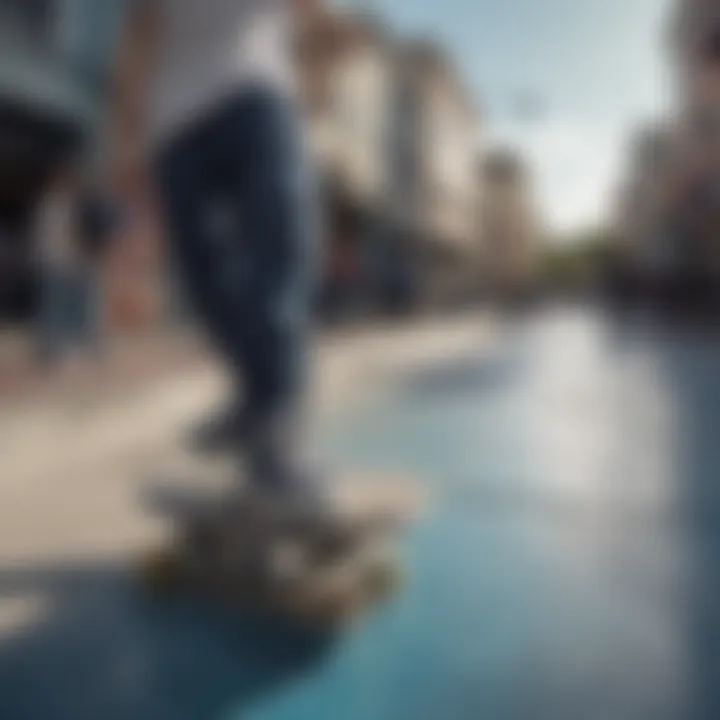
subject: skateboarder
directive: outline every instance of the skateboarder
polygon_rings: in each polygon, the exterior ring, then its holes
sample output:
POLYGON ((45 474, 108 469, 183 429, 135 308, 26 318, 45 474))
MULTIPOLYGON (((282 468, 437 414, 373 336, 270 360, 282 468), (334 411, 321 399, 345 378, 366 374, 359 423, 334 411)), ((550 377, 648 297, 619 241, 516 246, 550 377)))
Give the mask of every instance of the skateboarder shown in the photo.
POLYGON ((147 130, 168 237, 189 295, 200 318, 226 362, 243 403, 232 426, 247 455, 251 481, 275 492, 305 493, 316 486, 300 459, 298 434, 304 394, 317 233, 311 185, 301 143, 294 89, 291 34, 295 17, 308 2, 284 0, 139 0, 132 9, 129 31, 133 62, 146 67, 148 83, 143 124, 147 130))

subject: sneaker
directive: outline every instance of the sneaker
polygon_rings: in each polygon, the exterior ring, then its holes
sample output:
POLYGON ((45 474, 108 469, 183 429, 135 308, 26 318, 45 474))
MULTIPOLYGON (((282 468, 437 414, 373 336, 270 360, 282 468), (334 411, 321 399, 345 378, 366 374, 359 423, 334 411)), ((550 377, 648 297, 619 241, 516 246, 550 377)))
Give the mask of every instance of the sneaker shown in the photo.
POLYGON ((312 519, 329 519, 332 515, 332 505, 326 477, 325 475, 317 471, 307 469, 300 471, 294 471, 276 472, 271 475, 256 479, 252 488, 267 500, 287 508, 291 512, 312 519))
POLYGON ((244 445, 246 438, 246 421, 244 409, 236 405, 232 405, 218 413, 204 419, 197 426, 191 430, 189 437, 189 443, 192 449, 198 452, 212 454, 227 451, 236 450, 244 445))

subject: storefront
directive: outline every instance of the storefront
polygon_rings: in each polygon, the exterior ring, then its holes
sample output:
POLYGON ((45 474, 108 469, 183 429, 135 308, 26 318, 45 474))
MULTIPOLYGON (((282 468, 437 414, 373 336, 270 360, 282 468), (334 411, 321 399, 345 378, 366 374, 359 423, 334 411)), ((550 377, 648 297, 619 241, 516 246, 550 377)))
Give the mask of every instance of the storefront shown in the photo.
POLYGON ((122 0, 0 0, 0 288, 0 322, 23 320, 32 317, 37 292, 34 269, 31 224, 33 210, 51 168, 59 156, 72 152, 81 152, 95 146, 102 124, 104 104, 116 37, 122 17, 122 0))

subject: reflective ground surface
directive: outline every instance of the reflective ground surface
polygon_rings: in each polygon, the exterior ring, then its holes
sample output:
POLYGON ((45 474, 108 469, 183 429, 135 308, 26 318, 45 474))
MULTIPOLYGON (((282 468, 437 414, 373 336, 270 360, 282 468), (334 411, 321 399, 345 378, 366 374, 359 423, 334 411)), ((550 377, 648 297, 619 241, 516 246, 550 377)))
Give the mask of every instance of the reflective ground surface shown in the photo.
POLYGON ((0 718, 29 720, 77 718, 177 720, 228 718, 386 720, 392 719, 493 720, 690 720, 720 717, 720 442, 720 333, 654 325, 632 318, 611 321, 595 310, 563 309, 543 312, 512 327, 488 357, 462 357, 424 369, 398 383, 380 405, 326 432, 327 447, 341 461, 385 468, 412 468, 434 488, 434 513, 404 539, 409 582, 397 598, 344 638, 323 638, 282 627, 277 622, 225 615, 182 601, 154 605, 134 592, 123 570, 99 566, 48 567, 0 573, 0 594, 13 594, 32 588, 52 597, 52 605, 39 622, 0 640, 0 718))

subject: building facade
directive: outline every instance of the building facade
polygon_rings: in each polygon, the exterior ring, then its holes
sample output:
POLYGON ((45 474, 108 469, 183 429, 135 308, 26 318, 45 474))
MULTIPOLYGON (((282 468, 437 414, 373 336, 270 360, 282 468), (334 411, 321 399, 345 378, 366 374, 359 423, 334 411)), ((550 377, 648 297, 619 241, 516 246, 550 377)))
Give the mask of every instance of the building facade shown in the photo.
POLYGON ((476 165, 480 136, 480 125, 477 111, 456 69, 446 54, 434 42, 409 42, 401 51, 399 94, 402 99, 403 112, 397 115, 396 143, 399 153, 394 156, 400 162, 395 196, 402 199, 405 214, 415 238, 415 256, 420 259, 418 270, 424 301, 431 305, 452 302, 471 293, 476 283, 477 252, 478 192, 476 165))
POLYGON ((483 186, 482 209, 481 261, 483 284, 493 295, 508 296, 520 295, 531 289, 537 268, 538 243, 541 230, 529 169, 518 154, 510 150, 498 149, 490 152, 483 162, 483 186))
POLYGON ((621 191, 616 221, 617 235, 620 242, 619 255, 625 267, 640 281, 657 281, 661 276, 665 276, 677 265, 680 248, 677 244, 678 239, 671 229, 671 195, 677 187, 679 156, 678 135, 676 126, 666 123, 649 125, 638 132, 631 145, 629 155, 629 166, 621 191))
POLYGON ((683 0, 678 3, 672 27, 671 46, 676 74, 676 116, 678 128, 678 166, 673 184, 671 200, 681 253, 678 258, 679 270, 689 276, 696 276, 699 282, 720 283, 720 244, 717 239, 720 231, 720 105, 720 2, 706 0, 683 0))
POLYGON ((720 298, 720 232, 720 3, 716 0, 676 0, 669 24, 669 48, 673 72, 674 109, 665 122, 641 131, 631 147, 629 172, 624 181, 618 221, 622 263, 642 288, 648 280, 653 290, 670 299, 707 301, 720 298))
POLYGON ((391 240, 387 233, 388 161, 389 103, 392 81, 392 40, 386 29, 372 18, 348 13, 330 12, 319 9, 310 18, 302 34, 299 67, 306 108, 307 131, 312 159, 320 180, 324 213, 323 272, 323 306, 328 312, 343 315, 367 312, 384 303, 385 286, 383 254, 391 240))
POLYGON ((122 21, 123 3, 119 0, 0 0, 0 272, 4 289, 0 301, 0 321, 31 317, 37 292, 29 227, 33 207, 41 193, 48 174, 58 156, 81 145, 91 146, 97 139, 107 105, 115 42, 122 21))

